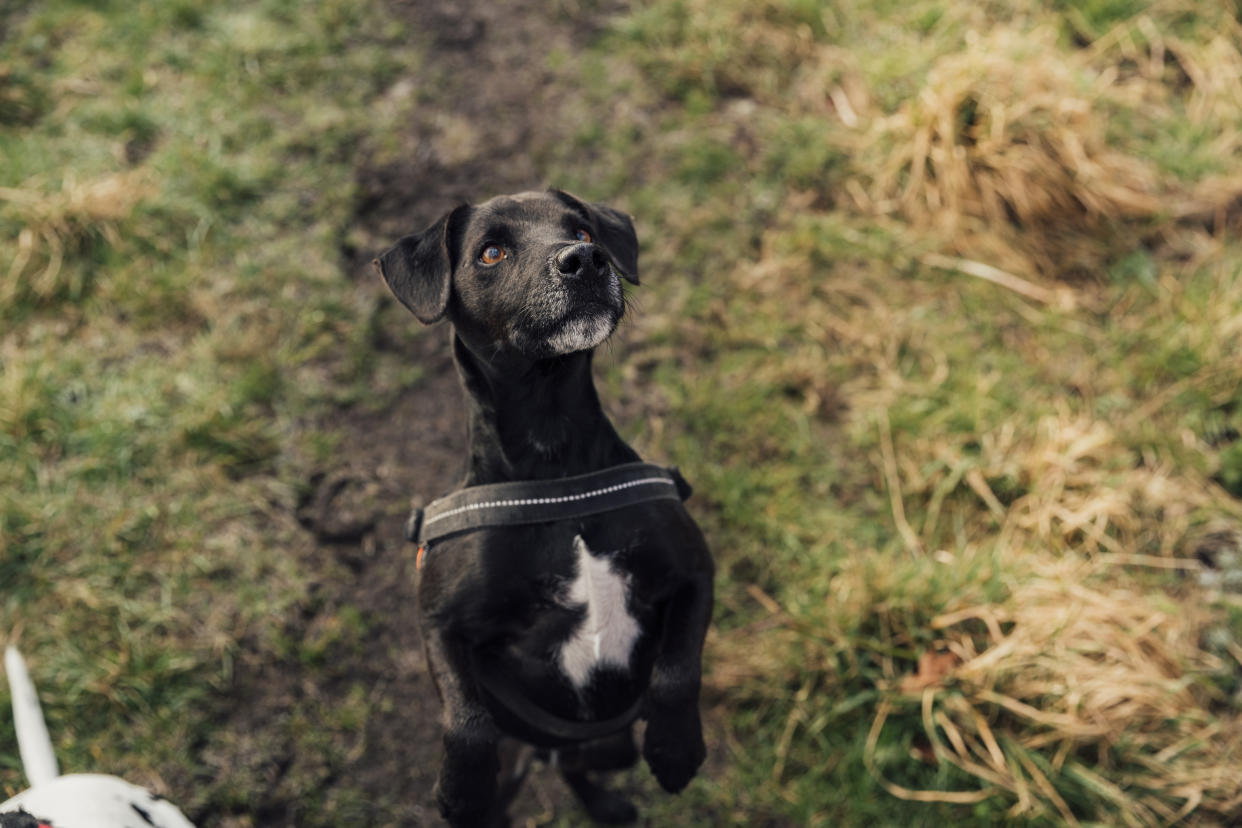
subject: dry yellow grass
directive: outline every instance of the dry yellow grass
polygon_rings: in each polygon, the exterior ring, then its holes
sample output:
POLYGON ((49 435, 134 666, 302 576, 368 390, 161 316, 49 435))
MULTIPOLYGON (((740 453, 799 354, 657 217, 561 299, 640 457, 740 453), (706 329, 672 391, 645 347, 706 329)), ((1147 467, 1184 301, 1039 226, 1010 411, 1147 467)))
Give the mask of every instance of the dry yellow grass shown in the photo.
MULTIPOLYGON (((1222 579, 1197 557, 1208 534, 1241 556, 1242 506, 1213 478, 1215 451, 1180 418, 1190 398, 1205 410, 1230 410, 1242 372, 1237 352, 1239 279, 1228 275, 1227 240, 1238 229, 1242 174, 1156 156, 1152 136, 1128 136, 1120 123, 1156 132, 1186 122, 1208 141, 1207 160, 1242 156, 1242 23, 1226 13, 1218 27, 1174 35, 1174 5, 1156 3, 1084 48, 1068 48, 1041 10, 967 33, 962 48, 933 57, 915 92, 885 115, 861 52, 836 43, 813 46, 788 96, 763 103, 826 120, 825 139, 849 152, 833 219, 818 226, 807 220, 824 202, 791 194, 757 262, 733 277, 761 314, 772 301, 797 317, 804 339, 783 349, 778 371, 805 395, 810 413, 835 396, 847 401, 846 428, 870 443, 875 484, 883 489, 899 557, 878 563, 875 550, 858 549, 834 572, 821 626, 814 627, 777 593, 750 596, 769 613, 762 635, 773 646, 749 651, 713 644, 719 687, 753 686, 786 661, 857 690, 860 676, 880 693, 865 756, 871 772, 890 793, 912 801, 969 804, 1002 800, 1013 817, 1039 815, 1073 825, 1109 812, 1122 825, 1235 824, 1242 819, 1242 715, 1226 692, 1242 669, 1237 630, 1220 633, 1238 599, 1212 587, 1222 579), (1083 341, 1077 397, 1056 369, 1029 389, 1030 408, 996 421, 980 415, 972 434, 945 434, 935 414, 915 418, 916 400, 944 400, 945 385, 986 401, 1015 378, 968 363, 936 320, 963 312, 956 287, 870 270, 850 276, 811 262, 795 237, 820 231, 840 237, 833 254, 851 256, 852 229, 869 224, 885 228, 926 268, 958 271, 1017 294, 1014 347, 1039 342, 1026 359, 1038 365, 1064 357, 1041 336, 1083 341), (1173 382, 1159 374, 1140 382, 1114 338, 1136 326, 1176 318, 1201 367, 1173 382), (897 762, 880 748, 920 724, 926 744, 909 761, 953 765, 978 783, 958 790, 917 790, 894 783, 897 762), (1129 313, 1101 283, 1109 267, 1136 250, 1152 262, 1149 315, 1129 313), (877 646, 871 667, 841 675, 860 630, 877 646), (1213 272, 1216 301, 1185 298, 1186 283, 1213 272), (984 577, 964 574, 982 562, 996 572, 1003 598, 985 594, 984 577), (825 358, 848 378, 838 390, 822 383, 825 358), (1127 409, 1096 406, 1102 398, 1136 401, 1127 409), (935 640, 912 667, 909 649, 935 640)), ((795 732, 823 728, 833 715, 796 693, 777 750, 778 782, 795 732)))
MULTIPOLYGON (((921 717, 936 761, 950 762, 980 780, 981 789, 971 792, 909 791, 885 782, 893 794, 923 801, 974 801, 1003 791, 1014 800, 1013 815, 1044 809, 1074 825, 1075 812, 1058 791, 1068 784, 1087 787, 1112 804, 1124 825, 1161 825, 1198 813, 1227 821, 1242 816, 1242 716, 1212 688, 1211 676, 1235 673, 1242 665, 1242 650, 1233 643, 1228 661, 1206 650, 1206 641, 1220 616, 1209 605, 1226 597, 1199 588, 1198 522, 1206 514, 1229 516, 1227 526, 1238 527, 1242 510, 1223 490, 1192 471, 1161 464, 1119 465, 1127 454, 1109 423, 1063 412, 1043 418, 1032 433, 1006 427, 982 436, 983 467, 967 483, 999 528, 979 533, 998 548, 1017 583, 1003 602, 972 604, 938 616, 930 623, 953 660, 933 675, 906 676, 889 689, 920 693, 921 717), (1174 593, 1142 588, 1123 571, 1127 566, 1184 572, 1184 590, 1174 593), (1029 491, 1005 507, 992 493, 986 480, 999 477, 1020 481, 1029 491)), ((893 699, 880 706, 871 742, 894 709, 914 704, 893 699)), ((909 481, 925 452, 916 446, 903 465, 909 481)))
POLYGON ((890 116, 876 115, 866 88, 838 50, 828 49, 820 59, 845 77, 843 81, 806 98, 827 100, 840 119, 856 133, 848 143, 857 176, 845 185, 858 207, 875 215, 898 215, 937 241, 941 251, 963 259, 972 268, 1026 279, 1099 277, 1112 259, 1141 244, 1168 245, 1175 230, 1191 227, 1223 232, 1236 223, 1242 195, 1242 174, 1219 173, 1182 181, 1110 133, 1110 120, 1126 112, 1148 123, 1182 117, 1213 132, 1213 152, 1220 158, 1236 157, 1242 137, 1242 27, 1232 17, 1225 30, 1203 42, 1188 42, 1167 34, 1150 16, 1138 16, 1084 50, 1061 49, 1051 26, 1030 29, 1002 26, 968 34, 965 48, 937 58, 919 91, 890 116))
POLYGON ((1077 825, 1074 813, 1048 777, 1062 773, 1110 801, 1124 825, 1165 825, 1198 810, 1236 819, 1242 802, 1242 719, 1213 713, 1214 694, 1194 677, 1236 668, 1201 650, 1198 643, 1211 617, 1194 598, 1157 607, 1141 592, 1118 587, 1099 575, 1106 564, 1043 560, 1004 603, 973 606, 939 616, 932 622, 952 659, 935 671, 896 685, 910 700, 889 699, 877 713, 871 745, 896 706, 917 704, 935 760, 952 763, 981 781, 979 791, 911 791, 886 783, 895 796, 928 801, 966 801, 1004 790, 1014 799, 1011 815, 1043 810, 1077 825), (1081 760, 1084 752, 1097 760, 1090 768, 1081 760))
POLYGON ((137 205, 154 194, 156 189, 145 170, 104 174, 84 181, 71 174, 66 175, 59 188, 50 191, 32 181, 21 188, 0 187, 0 201, 5 204, 7 217, 19 224, 15 254, 0 282, 0 302, 9 303, 23 294, 45 299, 64 287, 61 277, 63 263, 68 250, 94 235, 114 245, 118 238, 117 225, 131 214, 137 205))

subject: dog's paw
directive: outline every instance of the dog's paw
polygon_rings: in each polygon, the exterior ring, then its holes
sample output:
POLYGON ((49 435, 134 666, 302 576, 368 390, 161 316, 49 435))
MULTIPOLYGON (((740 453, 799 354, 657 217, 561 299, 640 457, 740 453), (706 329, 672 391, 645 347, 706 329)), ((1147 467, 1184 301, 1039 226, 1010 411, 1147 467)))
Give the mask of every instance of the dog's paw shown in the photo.
POLYGON ((691 780, 706 757, 706 748, 702 737, 700 721, 696 713, 678 717, 653 717, 649 719, 643 746, 643 756, 661 786, 670 793, 679 793, 691 780))
POLYGON ((594 823, 606 825, 627 825, 638 821, 638 810, 630 800, 617 792, 607 791, 590 803, 585 804, 588 813, 594 823))
POLYGON ((436 784, 434 795, 442 818, 453 828, 501 828, 510 825, 506 815, 497 813, 488 797, 468 797, 446 795, 442 785, 436 784))
POLYGON ((563 777, 573 791, 595 824, 618 825, 630 824, 638 820, 638 810, 626 796, 595 781, 585 772, 572 772, 562 770, 563 777))
POLYGON ((499 802, 497 784, 500 765, 495 741, 488 732, 475 729, 459 728, 446 731, 443 738, 444 757, 433 793, 442 817, 454 828, 493 828, 499 816, 503 815, 506 803, 499 802))

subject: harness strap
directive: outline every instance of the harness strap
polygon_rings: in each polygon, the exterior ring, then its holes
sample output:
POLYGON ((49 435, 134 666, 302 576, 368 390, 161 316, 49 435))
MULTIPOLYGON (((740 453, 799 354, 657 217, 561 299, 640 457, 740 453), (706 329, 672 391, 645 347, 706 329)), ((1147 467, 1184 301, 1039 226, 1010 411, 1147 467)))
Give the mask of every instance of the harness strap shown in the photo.
POLYGON ((593 515, 645 502, 661 500, 682 501, 690 496, 690 487, 676 469, 640 462, 634 462, 578 476, 549 480, 509 482, 468 487, 436 500, 425 508, 414 510, 406 525, 406 538, 423 546, 450 536, 475 529, 556 521, 593 515))
POLYGON ((513 684, 512 676, 480 663, 477 653, 471 651, 470 658, 473 672, 486 694, 534 732, 526 734, 527 738, 549 746, 595 740, 615 733, 629 726, 638 718, 643 700, 641 697, 619 715, 604 719, 585 721, 565 719, 538 706, 513 684))
MULTIPOLYGON (((475 529, 550 522, 598 514, 641 503, 664 500, 679 502, 689 498, 692 489, 677 469, 637 461, 582 475, 552 480, 510 482, 469 487, 438 499, 423 509, 415 509, 406 524, 406 539, 419 544, 418 565, 421 569, 423 555, 432 542, 475 529)), ((542 708, 526 697, 510 676, 480 661, 476 652, 470 654, 472 671, 489 699, 531 730, 529 735, 549 744, 568 744, 601 738, 626 728, 639 716, 642 698, 620 714, 606 719, 586 721, 567 720, 542 708)))

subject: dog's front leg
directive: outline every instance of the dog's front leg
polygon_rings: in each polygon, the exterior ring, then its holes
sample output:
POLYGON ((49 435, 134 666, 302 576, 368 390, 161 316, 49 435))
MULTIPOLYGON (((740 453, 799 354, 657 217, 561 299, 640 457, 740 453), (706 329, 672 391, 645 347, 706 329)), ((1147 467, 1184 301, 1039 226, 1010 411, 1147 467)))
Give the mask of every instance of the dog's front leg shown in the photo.
POLYGON ((701 671, 701 653, 713 606, 712 576, 710 572, 693 581, 676 594, 666 612, 660 651, 654 665, 645 705, 647 724, 642 754, 664 790, 675 793, 683 789, 693 777, 706 755, 698 705, 701 671))
POLYGON ((469 670, 469 643, 453 638, 438 630, 424 630, 427 660, 441 696, 444 756, 435 788, 435 797, 442 816, 455 828, 479 828, 506 824, 501 804, 497 800, 497 778, 499 770, 498 745, 499 733, 490 714, 483 705, 469 670))

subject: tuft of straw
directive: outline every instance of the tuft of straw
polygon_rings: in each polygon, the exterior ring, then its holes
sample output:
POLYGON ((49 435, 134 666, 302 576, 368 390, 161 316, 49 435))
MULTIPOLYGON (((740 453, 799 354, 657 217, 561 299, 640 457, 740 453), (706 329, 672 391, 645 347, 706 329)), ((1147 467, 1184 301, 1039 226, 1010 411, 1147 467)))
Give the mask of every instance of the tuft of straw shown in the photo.
POLYGON ((1167 463, 1118 465, 1130 458, 1130 452, 1121 444, 1114 426, 1094 418, 1062 412, 1041 418, 1034 434, 1019 438, 1014 431, 991 435, 993 452, 983 477, 1010 477, 1028 492, 1013 502, 1005 512, 1002 536, 1024 536, 1046 548, 1075 548, 1089 554, 1127 555, 1148 548, 1159 557, 1171 560, 1201 514, 1237 515, 1240 509, 1218 488, 1167 463))
MULTIPOLYGON (((1162 37, 1148 18, 1138 18, 1092 49, 1069 54, 1058 46, 1051 26, 1028 31, 1003 26, 983 35, 971 32, 964 50, 943 55, 930 69, 922 89, 891 116, 874 120, 857 145, 870 181, 848 185, 860 203, 880 212, 898 212, 915 226, 940 238, 946 252, 1022 277, 1078 278, 1099 275, 1110 261, 1142 240, 1162 237, 1157 227, 1184 220, 1217 228, 1235 218, 1242 200, 1242 176, 1230 173, 1182 183, 1159 169, 1155 163, 1120 146, 1109 126, 1118 113, 1150 110, 1168 117, 1171 80, 1163 65, 1164 54, 1172 54, 1194 88, 1187 106, 1189 116, 1235 123, 1242 112, 1242 56, 1235 43, 1219 37, 1202 46, 1162 37), (1136 60, 1133 32, 1139 32, 1143 44, 1145 73, 1129 74, 1123 68, 1136 60)), ((1238 150, 1239 134, 1225 130, 1218 140, 1223 158, 1238 150)))
POLYGON ((918 225, 936 227, 955 250, 1010 246, 1017 255, 1006 256, 1008 268, 1023 270, 1059 274, 1074 266, 1094 267, 1090 249, 1076 249, 1108 230, 1110 221, 1153 216, 1162 209, 1159 178, 1151 164, 1109 147, 1104 110, 1113 79, 1110 74, 1095 75, 1063 60, 1050 27, 1026 33, 1004 28, 971 39, 964 51, 946 55, 934 65, 920 94, 893 116, 877 123, 880 143, 894 147, 873 188, 893 198, 901 212, 918 225))
POLYGON ((1014 803, 1011 814, 1050 813, 1073 825, 1084 797, 1107 804, 1122 824, 1137 826, 1169 824, 1199 809, 1230 820, 1242 817, 1242 716, 1212 714, 1213 690, 1192 679, 1237 668, 1198 647, 1210 614, 1192 600, 1157 609, 1147 597, 1124 588, 1096 586, 1102 565, 1062 560, 1040 562, 1036 575, 1016 588, 1005 602, 967 607, 935 618, 931 624, 943 637, 942 646, 960 661, 927 682, 904 680, 876 714, 867 762, 882 780, 882 769, 875 766, 874 746, 887 718, 897 709, 916 706, 936 760, 949 763, 980 781, 976 791, 909 791, 885 784, 894 796, 922 801, 964 801, 1005 790, 1014 803))
POLYGON ((66 176, 58 190, 47 191, 33 181, 20 188, 0 187, 1 215, 18 225, 17 251, 6 272, 0 271, 0 302, 10 302, 23 294, 46 299, 64 288, 61 272, 65 257, 94 237, 101 238, 109 244, 116 244, 119 239, 117 225, 132 214, 137 205, 154 194, 155 188, 144 170, 132 170, 81 180, 71 174, 66 176))

